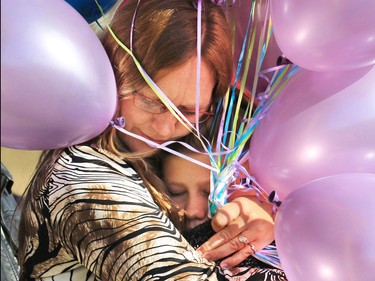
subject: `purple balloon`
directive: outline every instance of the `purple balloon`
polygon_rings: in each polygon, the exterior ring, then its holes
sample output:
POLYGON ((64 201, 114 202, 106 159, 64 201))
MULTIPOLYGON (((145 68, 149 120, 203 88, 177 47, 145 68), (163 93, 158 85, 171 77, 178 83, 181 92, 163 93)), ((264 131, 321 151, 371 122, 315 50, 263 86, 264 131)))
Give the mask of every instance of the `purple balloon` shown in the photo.
POLYGON ((276 40, 280 48, 287 57, 296 64, 303 68, 316 71, 339 70, 345 70, 363 67, 375 64, 375 0, 342 0, 338 1, 316 0, 278 0, 276 1, 271 1, 271 12, 276 40))
POLYGON ((103 47, 95 33, 90 26, 74 8, 64 1, 28 0, 1 0, 1 142, 1 146, 19 149, 42 150, 63 147, 89 140, 102 132, 108 125, 115 111, 117 101, 116 94, 116 85, 112 67, 103 47))
POLYGON ((373 281, 375 274, 375 206, 374 202, 375 192, 375 174, 356 173, 334 175, 316 180, 302 186, 288 195, 281 205, 277 213, 275 221, 275 238, 281 263, 289 281, 314 280, 325 281, 339 281, 350 280, 373 281))
POLYGON ((348 71, 328 72, 314 72, 303 69, 292 76, 261 121, 255 130, 250 143, 249 164, 252 173, 264 189, 268 192, 276 190, 281 200, 290 192, 303 184, 319 178, 335 174, 361 172, 375 174, 375 66, 348 71))

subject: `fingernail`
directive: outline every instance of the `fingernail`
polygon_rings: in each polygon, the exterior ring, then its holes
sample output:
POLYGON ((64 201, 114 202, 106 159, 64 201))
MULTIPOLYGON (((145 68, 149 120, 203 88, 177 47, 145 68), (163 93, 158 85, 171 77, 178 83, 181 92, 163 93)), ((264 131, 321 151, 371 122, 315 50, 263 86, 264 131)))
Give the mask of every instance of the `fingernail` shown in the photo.
POLYGON ((197 254, 201 256, 204 254, 199 250, 196 250, 197 254))
POLYGON ((203 254, 202 257, 208 260, 210 260, 210 256, 206 254, 203 254))
POLYGON ((228 264, 224 262, 220 264, 220 267, 223 269, 228 269, 228 264))

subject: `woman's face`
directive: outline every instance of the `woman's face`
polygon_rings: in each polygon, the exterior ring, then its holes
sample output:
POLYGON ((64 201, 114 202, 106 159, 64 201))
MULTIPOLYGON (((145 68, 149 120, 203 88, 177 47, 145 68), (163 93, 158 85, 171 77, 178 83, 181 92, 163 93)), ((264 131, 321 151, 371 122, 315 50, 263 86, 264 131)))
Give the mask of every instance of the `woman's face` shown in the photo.
MULTIPOLYGON (((186 211, 186 228, 191 229, 207 220, 208 220, 208 198, 210 190, 210 170, 180 157, 171 155, 163 160, 163 179, 165 180, 169 193, 169 195, 174 204, 186 211)), ((194 153, 187 153, 185 154, 210 166, 209 158, 207 155, 194 153)))
MULTIPOLYGON (((126 122, 125 127, 126 130, 160 144, 172 140, 176 140, 190 133, 169 111, 157 114, 148 112, 135 106, 134 103, 134 98, 123 98, 119 103, 121 115, 125 117, 126 122)), ((172 101, 174 105, 185 110, 195 110, 196 104, 196 92, 197 58, 193 57, 177 67, 160 70, 155 77, 154 81, 167 97, 172 101)), ((210 103, 215 82, 212 69, 202 59, 200 74, 200 110, 208 110, 210 103)), ((132 152, 146 152, 153 149, 144 142, 125 134, 121 133, 120 138, 132 152)), ((158 99, 155 93, 148 86, 141 89, 125 89, 128 91, 136 90, 144 96, 154 99, 158 99)))

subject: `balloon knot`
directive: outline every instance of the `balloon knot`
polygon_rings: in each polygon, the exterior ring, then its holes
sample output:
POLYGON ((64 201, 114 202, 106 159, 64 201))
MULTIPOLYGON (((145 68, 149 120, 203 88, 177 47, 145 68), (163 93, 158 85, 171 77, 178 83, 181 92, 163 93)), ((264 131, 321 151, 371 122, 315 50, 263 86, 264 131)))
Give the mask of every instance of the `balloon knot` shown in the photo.
POLYGON ((119 117, 114 120, 113 120, 110 122, 111 126, 118 126, 122 128, 124 127, 126 122, 124 117, 122 116, 120 117, 119 117))
POLYGON ((290 60, 283 55, 282 55, 278 57, 277 60, 276 65, 278 66, 282 65, 293 64, 290 60))
POLYGON ((276 192, 277 191, 272 191, 269 195, 268 197, 268 201, 274 204, 278 207, 280 207, 281 203, 282 203, 279 199, 279 197, 276 192))

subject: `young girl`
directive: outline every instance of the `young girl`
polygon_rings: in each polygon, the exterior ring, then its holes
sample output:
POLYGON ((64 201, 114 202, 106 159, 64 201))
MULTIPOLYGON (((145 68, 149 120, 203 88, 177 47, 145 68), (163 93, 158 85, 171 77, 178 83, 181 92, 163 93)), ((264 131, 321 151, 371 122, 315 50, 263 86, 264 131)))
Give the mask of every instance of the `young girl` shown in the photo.
MULTIPOLYGON (((163 178, 166 183, 167 189, 171 199, 174 204, 185 212, 185 222, 183 235, 194 248, 198 248, 212 236, 216 233, 211 226, 211 221, 208 216, 208 197, 210 193, 210 170, 184 158, 171 154, 165 154, 162 158, 162 162, 161 169, 163 178)), ((252 256, 255 252, 256 246, 256 241, 249 241, 252 251, 242 251, 247 258, 238 266, 243 266, 262 269, 257 272, 257 276, 262 280, 286 280, 284 272, 270 265, 260 261, 252 256)), ((261 202, 256 199, 254 190, 245 192, 239 191, 234 191, 228 199, 231 201, 225 205, 227 209, 233 208, 236 203, 246 194, 248 196, 254 196, 254 200, 248 208, 255 210, 258 208, 267 208, 263 205, 269 205, 266 207, 271 208, 270 204, 266 202, 261 202)), ((205 164, 210 165, 209 156, 203 153, 193 152, 186 148, 181 148, 177 151, 195 160, 205 164)), ((218 265, 223 261, 219 260, 218 265)), ((242 241, 238 241, 240 246, 242 241)))

